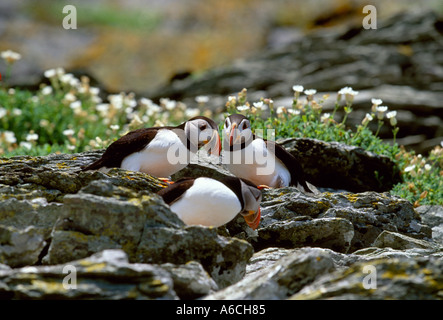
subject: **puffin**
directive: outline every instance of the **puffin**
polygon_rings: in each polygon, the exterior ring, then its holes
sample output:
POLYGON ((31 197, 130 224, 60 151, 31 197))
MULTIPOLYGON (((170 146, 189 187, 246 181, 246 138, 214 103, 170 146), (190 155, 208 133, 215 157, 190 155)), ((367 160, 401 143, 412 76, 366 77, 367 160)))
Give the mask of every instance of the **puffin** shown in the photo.
POLYGON ((277 188, 289 186, 294 186, 299 190, 306 194, 313 195, 318 193, 316 187, 306 181, 301 165, 293 155, 286 151, 284 147, 275 142, 260 138, 252 133, 250 121, 243 114, 231 114, 225 119, 223 131, 224 140, 223 147, 223 162, 231 173, 240 178, 246 179, 254 183, 260 188, 277 188))
POLYGON ((169 183, 169 177, 173 174, 186 167, 190 162, 192 156, 196 156, 199 149, 204 146, 208 153, 215 156, 219 156, 221 151, 221 141, 218 132, 218 126, 213 120, 203 116, 196 116, 177 126, 173 126, 142 128, 128 133, 112 143, 108 147, 100 159, 82 168, 82 171, 95 170, 106 172, 113 168, 120 168, 133 171, 138 171, 146 173, 161 179, 169 183))
POLYGON ((163 198, 164 202, 170 206, 172 212, 176 213, 183 222, 188 225, 198 225, 218 227, 227 223, 233 219, 240 213, 243 217, 250 228, 254 230, 259 226, 261 214, 260 205, 262 197, 261 191, 251 182, 247 180, 229 176, 226 176, 218 180, 209 177, 187 178, 182 178, 157 193, 163 198))

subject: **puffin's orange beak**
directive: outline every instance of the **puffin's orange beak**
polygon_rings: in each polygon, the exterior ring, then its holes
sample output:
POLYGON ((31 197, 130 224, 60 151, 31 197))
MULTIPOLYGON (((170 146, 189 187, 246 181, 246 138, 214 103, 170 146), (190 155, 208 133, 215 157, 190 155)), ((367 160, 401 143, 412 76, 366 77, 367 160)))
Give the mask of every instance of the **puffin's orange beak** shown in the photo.
POLYGON ((213 141, 214 145, 210 150, 210 154, 215 156, 219 156, 221 152, 221 148, 222 148, 220 136, 216 130, 214 130, 214 133, 212 138, 210 139, 213 141))
POLYGON ((232 126, 229 137, 229 145, 232 146, 234 141, 234 134, 237 128, 237 123, 233 123, 232 126))
POLYGON ((250 211, 246 214, 243 215, 244 218, 249 227, 250 227, 254 230, 258 227, 260 222, 261 214, 260 208, 256 211, 258 212, 250 211))

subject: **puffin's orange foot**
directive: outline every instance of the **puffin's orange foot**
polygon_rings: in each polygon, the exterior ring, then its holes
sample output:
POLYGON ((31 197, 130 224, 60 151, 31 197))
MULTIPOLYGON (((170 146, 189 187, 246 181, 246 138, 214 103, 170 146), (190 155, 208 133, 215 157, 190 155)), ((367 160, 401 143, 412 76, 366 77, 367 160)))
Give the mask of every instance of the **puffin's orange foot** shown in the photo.
POLYGON ((168 184, 172 184, 175 183, 168 178, 157 178, 160 180, 168 184))
POLYGON ((264 189, 270 189, 272 188, 266 185, 258 185, 257 188, 261 190, 264 189))

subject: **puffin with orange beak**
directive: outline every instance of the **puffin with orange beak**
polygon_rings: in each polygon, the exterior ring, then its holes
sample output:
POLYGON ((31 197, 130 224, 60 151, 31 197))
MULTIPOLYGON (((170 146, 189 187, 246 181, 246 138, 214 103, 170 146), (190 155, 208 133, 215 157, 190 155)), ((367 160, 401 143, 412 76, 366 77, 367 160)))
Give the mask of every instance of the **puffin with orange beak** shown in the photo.
POLYGON ((308 194, 315 194, 319 192, 313 185, 306 181, 302 168, 296 158, 289 153, 281 146, 275 142, 263 139, 256 136, 252 133, 250 122, 244 115, 238 114, 233 114, 225 119, 223 132, 224 134, 224 141, 223 162, 231 173, 240 178, 246 179, 257 185, 260 188, 268 187, 275 188, 290 186, 295 186, 301 191, 308 194))
POLYGON ((184 168, 189 164, 191 156, 196 154, 199 149, 204 146, 208 153, 219 157, 221 150, 221 142, 219 137, 217 124, 212 120, 206 117, 201 116, 197 116, 175 127, 170 126, 145 128, 132 131, 122 137, 111 144, 106 150, 100 159, 85 167, 81 170, 94 170, 107 171, 111 168, 120 168, 133 171, 138 171, 146 173, 156 177, 166 178, 184 168))
POLYGON ((172 212, 176 213, 181 220, 188 225, 195 225, 212 226, 216 227, 224 225, 236 217, 240 213, 244 218, 247 224, 254 230, 258 227, 260 220, 260 204, 262 197, 261 191, 252 183, 246 180, 233 177, 225 177, 219 180, 205 177, 197 178, 182 178, 166 188, 157 192, 170 207, 172 212))

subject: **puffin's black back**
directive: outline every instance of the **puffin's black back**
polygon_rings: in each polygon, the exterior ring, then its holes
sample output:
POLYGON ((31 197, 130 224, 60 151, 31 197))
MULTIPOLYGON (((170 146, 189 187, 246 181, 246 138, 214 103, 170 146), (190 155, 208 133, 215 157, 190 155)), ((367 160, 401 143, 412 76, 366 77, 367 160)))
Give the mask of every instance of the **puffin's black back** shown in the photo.
POLYGON ((195 178, 189 178, 185 177, 178 180, 172 184, 165 188, 157 192, 157 194, 161 196, 163 198, 164 202, 168 204, 169 205, 173 203, 173 202, 177 200, 194 184, 195 178))

